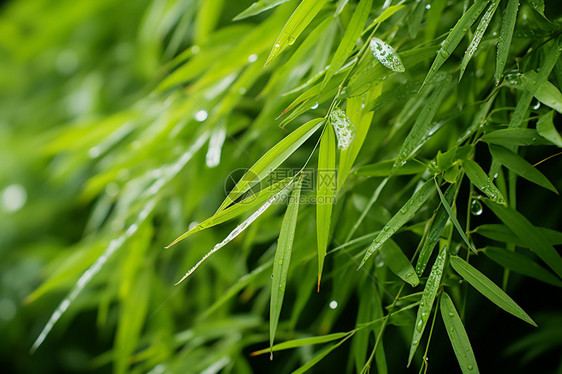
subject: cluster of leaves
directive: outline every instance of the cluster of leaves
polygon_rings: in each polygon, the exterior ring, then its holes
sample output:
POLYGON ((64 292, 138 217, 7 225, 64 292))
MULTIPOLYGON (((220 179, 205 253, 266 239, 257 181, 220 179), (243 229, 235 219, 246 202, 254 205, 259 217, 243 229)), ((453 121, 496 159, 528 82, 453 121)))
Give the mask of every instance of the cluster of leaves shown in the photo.
MULTIPOLYGON (((63 190, 71 205, 88 217, 73 223, 81 233, 41 243, 25 234, 44 223, 23 223, 5 243, 23 245, 47 267, 30 275, 29 287, 46 277, 25 300, 27 309, 48 298, 61 301, 49 318, 38 319, 32 350, 48 349, 50 331, 71 313, 96 309, 99 335, 110 335, 107 350, 91 360, 98 369, 113 362, 114 372, 251 372, 261 367, 301 373, 325 361, 334 370, 393 372, 415 361, 421 372, 430 368, 428 356, 446 354, 430 348, 447 338, 463 373, 478 373, 478 346, 473 350, 465 324, 481 317, 471 304, 486 300, 532 326, 538 325, 506 291, 528 276, 558 291, 562 284, 562 258, 555 247, 562 244, 562 233, 545 227, 560 223, 558 191, 562 178, 555 172, 562 140, 554 125, 562 109, 562 18, 554 3, 540 0, 392 1, 264 0, 249 4, 219 0, 144 1, 131 6, 131 26, 121 34, 129 49, 120 41, 104 42, 135 60, 136 75, 109 89, 87 87, 116 73, 109 68, 85 66, 83 40, 88 27, 78 28, 76 39, 50 36, 51 56, 41 57, 61 72, 60 82, 79 69, 81 88, 69 87, 71 112, 58 102, 47 125, 7 131, 9 140, 36 132, 26 144, 28 168, 45 168, 46 187, 63 190), (83 108, 90 89, 105 97, 105 105, 83 108), (223 198, 223 183, 230 171, 245 167, 223 198), (307 169, 314 169, 318 187, 312 192, 304 188, 307 169), (288 165, 296 172, 267 184, 269 178, 288 165), (525 199, 546 211, 528 215, 525 199), (267 364, 248 355, 283 356, 267 364), (468 297, 475 289, 483 298, 468 297), (189 229, 171 243, 189 222, 189 229)), ((72 14, 85 15, 93 25, 118 24, 122 17, 108 17, 122 5, 103 0, 96 6, 74 5, 72 14)), ((16 213, 23 218, 41 209, 47 197, 38 196, 16 213)), ((545 336, 540 331, 510 347, 512 352, 520 352, 545 336)), ((39 113, 24 115, 16 110, 9 123, 37 123, 39 113)), ((562 343, 559 337, 534 350, 529 360, 562 343)), ((6 41, 1 48, 27 55, 41 49, 27 51, 6 41)), ((16 18, 4 28, 16 35, 22 23, 16 18)), ((7 14, 30 12, 22 5, 12 5, 7 14)), ((559 314, 538 321, 557 326, 559 314)), ((36 107, 57 101, 40 95, 36 107)), ((49 15, 63 14, 66 5, 47 11, 49 15)), ((38 16, 47 2, 35 0, 38 16)), ((97 51, 99 41, 92 38, 88 48, 97 51)), ((55 204, 47 214, 63 210, 55 204)))

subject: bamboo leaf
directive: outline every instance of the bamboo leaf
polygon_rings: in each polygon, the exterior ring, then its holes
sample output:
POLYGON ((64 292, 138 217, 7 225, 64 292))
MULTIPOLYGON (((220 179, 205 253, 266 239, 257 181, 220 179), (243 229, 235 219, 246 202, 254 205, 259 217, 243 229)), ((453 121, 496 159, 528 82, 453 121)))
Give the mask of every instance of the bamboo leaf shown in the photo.
MULTIPOLYGON (((487 238, 498 241, 515 244, 522 247, 525 247, 524 242, 520 240, 518 236, 513 233, 507 226, 500 224, 486 224, 478 226, 478 227, 473 231, 487 238)), ((562 245, 562 233, 555 230, 542 227, 536 227, 542 236, 552 245, 562 245)))
POLYGON ((549 145, 553 144, 550 141, 540 136, 537 130, 524 128, 510 128, 506 129, 503 129, 490 132, 482 136, 481 140, 490 144, 496 144, 508 147, 511 146, 528 146, 549 145))
POLYGON ((510 207, 498 205, 487 199, 482 199, 485 203, 502 222, 531 250, 536 254, 560 277, 562 277, 562 259, 554 248, 544 236, 540 230, 529 222, 522 214, 510 207))
POLYGON ((492 157, 507 168, 520 176, 538 185, 555 193, 558 193, 557 189, 552 184, 542 173, 520 156, 506 148, 498 145, 489 144, 489 147, 492 157))
POLYGON ((502 20, 497 48, 496 68, 494 76, 497 85, 498 84, 502 76, 509 52, 518 11, 519 4, 519 0, 508 0, 507 5, 502 20))
POLYGON ((219 208, 217 212, 225 209, 254 185, 263 179, 273 171, 283 162, 311 136, 319 129, 324 119, 319 118, 310 121, 298 128, 278 143, 259 159, 244 175, 225 199, 219 208))
POLYGON ((468 9, 458 21, 442 44, 423 82, 422 87, 433 78, 439 69, 456 48, 461 41, 468 30, 480 15, 485 8, 489 0, 476 0, 474 4, 468 9))
POLYGON ((256 15, 273 8, 281 4, 290 1, 288 0, 261 0, 255 2, 243 11, 233 18, 233 21, 241 20, 256 15))
POLYGON ((448 214, 455 227, 463 240, 472 251, 476 252, 475 248, 471 244, 456 217, 456 215, 453 211, 446 198, 444 197, 436 180, 435 179, 436 188, 441 201, 442 205, 448 214))
POLYGON ((285 292, 286 284, 294 238, 299 207, 302 177, 296 181, 290 198, 288 207, 282 222, 276 251, 273 266, 273 276, 271 288, 270 315, 270 347, 273 347, 274 340, 285 292))
POLYGON ((505 204, 506 200, 498 189, 482 169, 476 162, 472 160, 467 159, 462 162, 463 168, 471 182, 475 186, 481 191, 487 195, 490 199, 496 203, 501 204, 505 204))
POLYGON ((384 262, 393 273, 413 287, 417 286, 419 283, 419 279, 414 270, 411 263, 402 251, 400 247, 392 240, 387 240, 381 247, 380 252, 384 262))
POLYGON ((555 112, 551 111, 548 113, 540 116, 537 122, 537 131, 539 135, 551 142, 560 148, 562 148, 562 137, 555 128, 553 120, 555 112))
POLYGON ((406 6, 403 4, 397 4, 391 6, 387 8, 374 20, 372 22, 366 29, 367 30, 371 29, 377 25, 383 22, 389 18, 393 15, 398 11, 404 8, 406 6))
POLYGON ((443 245, 437 258, 434 263, 430 274, 425 285, 415 321, 408 361, 408 366, 409 366, 421 340, 425 328, 432 310, 433 304, 440 285, 445 264, 447 257, 447 247, 443 245))
POLYGON ((273 347, 267 348, 250 353, 253 356, 264 354, 272 351, 274 352, 289 349, 318 344, 330 342, 344 338, 351 334, 348 332, 341 332, 339 333, 335 333, 319 336, 312 337, 302 338, 291 340, 274 345, 273 347))
POLYGON ((363 28, 368 17, 372 6, 372 0, 361 0, 357 6, 341 41, 336 51, 333 56, 322 83, 322 88, 326 87, 326 84, 343 65, 356 45, 358 39, 361 35, 363 28))
POLYGON ((391 70, 395 72, 404 72, 405 68, 398 54, 390 45, 378 38, 374 37, 370 43, 370 48, 372 52, 375 57, 382 65, 391 70))
POLYGON ((397 169, 393 172, 393 167, 395 163, 395 160, 388 160, 375 163, 359 167, 355 172, 355 174, 360 176, 379 177, 386 177, 391 175, 391 174, 396 176, 403 175, 412 175, 421 173, 427 169, 422 163, 412 159, 406 161, 401 167, 397 169))
POLYGON ((336 146, 334 132, 331 126, 327 125, 324 130, 320 143, 318 165, 317 188, 316 210, 317 214, 316 230, 317 234, 318 268, 318 291, 320 286, 320 281, 327 249, 329 243, 331 218, 334 198, 337 187, 336 174, 335 170, 336 146))
POLYGON ((312 359, 298 369, 293 372, 293 374, 301 374, 306 372, 316 364, 330 353, 337 348, 353 335, 353 333, 350 333, 343 339, 339 342, 330 346, 325 348, 312 359))
POLYGON ((306 27, 315 17, 328 0, 303 0, 287 21, 276 41, 266 62, 266 65, 270 64, 275 58, 289 46, 293 44, 298 37, 306 27))
POLYGON ((404 164, 406 160, 412 157, 425 143, 434 132, 435 131, 432 127, 432 121, 439 108, 448 90, 451 80, 451 76, 447 74, 444 79, 434 90, 427 100, 427 102, 418 116, 411 130, 404 141, 402 145, 395 161, 394 166, 396 168, 404 164))
MULTIPOLYGON (((554 85, 545 79, 540 81, 539 85, 534 93, 534 97, 544 104, 562 114, 562 94, 555 85, 554 85)), ((516 88, 522 88, 528 90, 532 90, 535 82, 540 79, 538 73, 532 70, 521 75, 519 79, 514 80, 519 84, 512 85, 510 81, 506 86, 513 86, 516 88)))
POLYGON ((526 256, 517 252, 509 250, 505 248, 493 247, 486 247, 484 253, 495 262, 499 264, 503 267, 516 272, 542 281, 558 287, 562 287, 562 281, 550 272, 526 256))
POLYGON ((288 177, 268 187, 261 190, 257 193, 247 198, 216 213, 211 217, 192 228, 180 236, 165 248, 168 248, 180 241, 198 232, 235 218, 250 210, 256 209, 268 200, 273 195, 282 190, 290 181, 291 177, 288 177))
POLYGON ((500 288, 478 270, 457 256, 451 256, 450 262, 454 270, 464 279, 483 295, 498 306, 511 314, 536 327, 536 323, 500 288))
POLYGON ((500 2, 500 0, 494 0, 490 5, 482 17, 478 25, 471 42, 468 47, 466 51, 462 61, 460 70, 459 81, 461 80, 465 70, 470 60, 476 51, 481 41, 484 34, 487 29, 500 2))
MULTIPOLYGON (((422 275, 437 243, 444 229, 449 217, 449 214, 443 204, 441 204, 436 213, 428 233, 425 238, 416 266, 416 272, 418 276, 422 275)), ((456 191, 456 185, 450 185, 445 192, 444 198, 450 206, 453 202, 456 191)))
POLYGON ((431 179, 422 185, 411 197, 404 205, 390 220, 384 227, 371 244, 366 250, 366 252, 359 266, 360 269, 370 256, 383 244, 389 239, 407 222, 413 217, 418 210, 435 192, 435 185, 431 179))
POLYGON ((467 334, 460 317, 451 299, 447 293, 443 292, 440 298, 440 307, 441 315, 454 351, 463 374, 475 373, 479 373, 479 372, 474 353, 467 334))

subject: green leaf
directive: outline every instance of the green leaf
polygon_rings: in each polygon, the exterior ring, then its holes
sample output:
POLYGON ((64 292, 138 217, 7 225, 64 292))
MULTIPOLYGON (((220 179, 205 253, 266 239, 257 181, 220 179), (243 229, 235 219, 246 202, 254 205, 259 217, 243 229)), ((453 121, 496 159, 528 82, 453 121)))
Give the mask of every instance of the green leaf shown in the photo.
POLYGON ((319 129, 324 119, 319 118, 310 121, 298 128, 278 143, 259 159, 244 175, 225 199, 219 208, 217 212, 223 210, 235 201, 239 197, 240 197, 254 185, 263 179, 273 171, 283 162, 311 136, 319 129))
POLYGON ((408 160, 400 167, 393 172, 393 167, 395 163, 395 160, 387 160, 359 167, 355 172, 355 174, 360 176, 379 177, 386 177, 392 174, 396 176, 403 175, 412 175, 421 173, 426 170, 426 167, 420 162, 413 160, 408 160))
POLYGON ((462 163, 463 168, 471 182, 475 186, 481 191, 485 194, 493 201, 499 204, 505 204, 506 200, 498 189, 478 164, 474 161, 469 159, 465 159, 462 163))
POLYGON ((397 4, 391 6, 387 8, 374 20, 372 22, 366 29, 366 30, 370 30, 378 24, 382 23, 393 15, 398 11, 404 8, 406 6, 403 4, 397 4))
POLYGON ((456 48, 461 41, 468 30, 480 15, 485 8, 489 0, 477 0, 463 15, 458 21, 442 44, 423 82, 422 87, 433 78, 439 69, 456 48))
POLYGON ((370 256, 385 242, 389 239, 407 222, 412 218, 419 209, 435 192, 435 185, 431 179, 422 185, 411 197, 404 205, 390 220, 384 227, 371 244, 366 250, 366 252, 359 266, 360 269, 370 256))
MULTIPOLYGON (((535 98, 539 100, 539 101, 560 113, 562 113, 562 93, 558 90, 559 89, 547 80, 545 79, 541 81, 541 82, 534 93, 535 98)), ((533 88, 535 82, 540 79, 538 74, 532 70, 525 73, 521 76, 521 82, 523 87, 528 90, 533 88)))
POLYGON ((430 274, 428 278, 422 295, 415 322, 408 360, 408 366, 409 366, 421 340, 425 328, 432 310, 433 304, 440 285, 445 264, 447 257, 447 247, 443 246, 440 251, 438 256, 434 263, 430 274))
POLYGON ((326 73, 321 87, 324 88, 326 84, 343 65, 356 45, 358 39, 361 35, 363 28, 368 17, 372 6, 372 0, 361 0, 357 6, 341 41, 336 51, 333 56, 328 69, 326 73))
POLYGON ((493 247, 486 247, 484 253, 495 262, 508 269, 527 276, 537 279, 555 286, 562 287, 562 281, 550 272, 526 256, 517 252, 509 250, 505 248, 493 247))
POLYGON ((497 48, 496 64, 496 68, 494 76, 497 85, 498 84, 503 73, 509 52, 518 11, 519 4, 519 0, 508 0, 507 6, 503 15, 502 20, 497 48))
POLYGON ((373 37, 370 42, 370 48, 372 52, 375 57, 382 65, 391 70, 395 72, 404 72, 405 68, 398 54, 390 45, 378 38, 373 37))
POLYGON ((293 372, 293 374, 301 374, 306 372, 316 364, 330 353, 337 348, 353 335, 353 333, 351 333, 339 342, 328 347, 319 352, 313 359, 309 361, 298 369, 293 372))
MULTIPOLYGON (((422 275, 437 243, 444 229, 449 217, 449 214, 443 204, 441 204, 436 213, 430 228, 424 240, 416 265, 416 272, 418 276, 422 275)), ((450 185, 445 192, 444 198, 450 206, 451 205, 455 196, 457 185, 450 185)))
POLYGON ((440 309, 441 315, 454 351, 463 374, 478 373, 479 372, 474 353, 467 334, 461 319, 451 299, 447 293, 443 292, 440 298, 440 309))
POLYGON ((560 148, 562 148, 562 137, 555 128, 553 120, 555 112, 551 111, 546 114, 540 116, 538 120, 536 125, 538 134, 544 138, 551 142, 560 148))
POLYGON ((380 253, 384 262, 390 269, 393 273, 413 287, 417 286, 419 283, 419 279, 414 270, 411 263, 402 251, 400 247, 392 240, 388 240, 380 247, 380 253))
POLYGON ((436 188, 441 201, 442 205, 448 214, 455 227, 463 240, 472 251, 476 252, 475 248, 472 245, 468 239, 465 233, 457 219, 455 213, 452 209, 447 200, 443 195, 439 186, 436 179, 435 181, 436 188))
POLYGON ((278 323, 286 287, 287 278, 293 245, 300 200, 300 195, 302 180, 302 176, 296 182, 291 195, 287 209, 282 222, 276 251, 273 266, 273 276, 271 288, 270 315, 270 347, 272 347, 278 323))
POLYGON ((278 351, 306 346, 318 344, 325 343, 341 339, 349 336, 351 332, 342 332, 338 333, 334 333, 320 336, 302 338, 291 340, 277 344, 272 347, 256 351, 251 353, 252 356, 260 355, 265 353, 278 351))
POLYGON ((335 163, 336 153, 336 147, 334 131, 331 125, 326 125, 320 143, 318 164, 316 208, 317 216, 316 222, 318 261, 318 289, 319 291, 320 282, 325 258, 330 236, 330 227, 333 204, 337 187, 335 163))
POLYGON ((451 81, 451 77, 448 73, 444 78, 434 89, 434 90, 427 100, 425 105, 418 116, 411 130, 404 141, 399 152, 394 164, 394 168, 401 166, 405 161, 413 156, 425 143, 433 133, 432 125, 432 121, 439 108, 448 90, 451 81))
POLYGON ((487 29, 500 2, 500 0, 494 0, 490 5, 482 17, 479 23, 472 39, 466 51, 462 61, 460 70, 459 81, 461 80, 465 70, 470 60, 476 51, 481 41, 484 34, 487 29))
POLYGON ((558 42, 555 40, 545 45, 546 52, 546 56, 544 61, 541 65, 536 78, 526 86, 527 90, 518 99, 517 104, 509 124, 509 128, 517 128, 522 127, 527 112, 531 103, 533 97, 541 86, 546 82, 548 77, 559 58, 561 53, 558 42))
MULTIPOLYGON (((486 224, 478 226, 478 227, 473 231, 487 238, 498 241, 515 244, 521 247, 525 247, 525 244, 507 226, 500 224, 486 224)), ((562 245, 562 233, 555 230, 542 227, 536 227, 545 238, 551 245, 562 245)))
POLYGON ((288 0, 260 0, 250 5, 250 6, 233 18, 233 21, 241 20, 256 15, 273 8, 281 4, 290 1, 288 0))
POLYGON ((270 186, 227 208, 216 213, 211 217, 197 225, 180 236, 165 248, 168 248, 180 241, 198 232, 237 217, 248 211, 256 209, 265 203, 269 198, 283 189, 290 182, 291 176, 270 186))
POLYGON ((489 147, 492 157, 507 168, 520 176, 538 185, 555 193, 558 193, 557 189, 552 184, 542 173, 520 156, 506 148, 498 145, 489 144, 489 147))
POLYGON ((562 277, 562 259, 560 256, 538 228, 531 224, 531 222, 520 213, 510 207, 498 205, 487 199, 482 199, 485 203, 494 213, 526 246, 536 254, 560 277, 562 277))
POLYGON ((451 256, 450 262, 454 270, 464 279, 483 295, 498 306, 511 314, 536 327, 536 323, 499 287, 479 271, 458 256, 451 256))
POLYGON ((306 27, 315 17, 328 0, 303 0, 286 23, 276 41, 266 62, 266 65, 270 64, 275 58, 289 46, 293 44, 298 37, 306 27))
POLYGON ((527 146, 550 145, 553 143, 541 137, 536 129, 518 128, 508 129, 503 129, 490 132, 484 135, 481 139, 483 141, 490 144, 499 144, 507 147, 512 146, 527 146))

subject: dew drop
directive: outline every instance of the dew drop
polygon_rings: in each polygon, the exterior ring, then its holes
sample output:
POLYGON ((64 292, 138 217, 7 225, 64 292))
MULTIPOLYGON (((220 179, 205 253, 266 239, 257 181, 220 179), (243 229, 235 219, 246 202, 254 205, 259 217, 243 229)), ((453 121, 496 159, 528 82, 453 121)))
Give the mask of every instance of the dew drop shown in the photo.
POLYGON ((540 101, 539 101, 535 99, 531 106, 533 110, 537 110, 539 109, 541 105, 540 101))
POLYGON ((195 120, 199 122, 202 122, 206 120, 208 116, 208 115, 207 111, 203 110, 199 110, 195 115, 195 120))
POLYGON ((419 319, 416 323, 416 330, 419 332, 421 332, 423 328, 424 324, 424 321, 421 319, 419 319))
POLYGON ((332 300, 329 304, 330 309, 334 310, 335 309, 338 307, 338 302, 336 300, 332 300))
POLYGON ((258 55, 256 54, 252 54, 248 56, 248 62, 251 63, 255 62, 258 58, 258 55))
POLYGON ((275 49, 276 47, 276 49, 280 48, 280 44, 278 43, 277 42, 274 46, 275 49))
POLYGON ((319 107, 319 103, 317 102, 309 109, 312 109, 313 110, 318 108, 319 107))
POLYGON ((295 41, 295 38, 293 37, 289 37, 288 39, 288 43, 289 45, 293 45, 295 41))
POLYGON ((468 370, 473 370, 473 366, 471 365, 469 365, 467 366, 468 370))
POLYGON ((471 203, 471 213, 476 216, 478 216, 482 214, 483 210, 482 205, 479 200, 477 200, 473 199, 471 203))
POLYGON ((439 54, 442 56, 440 57, 447 58, 449 57, 449 53, 446 51, 442 49, 440 49, 439 52, 439 54))
POLYGON ((1 205, 4 211, 9 212, 15 212, 21 209, 25 205, 27 198, 27 192, 25 188, 21 185, 17 184, 13 184, 8 186, 2 191, 1 196, 1 205))
POLYGON ((431 5, 429 4, 427 4, 425 8, 427 10, 431 9, 431 5))
POLYGON ((448 314, 450 317, 454 317, 454 313, 453 312, 449 312, 448 314))

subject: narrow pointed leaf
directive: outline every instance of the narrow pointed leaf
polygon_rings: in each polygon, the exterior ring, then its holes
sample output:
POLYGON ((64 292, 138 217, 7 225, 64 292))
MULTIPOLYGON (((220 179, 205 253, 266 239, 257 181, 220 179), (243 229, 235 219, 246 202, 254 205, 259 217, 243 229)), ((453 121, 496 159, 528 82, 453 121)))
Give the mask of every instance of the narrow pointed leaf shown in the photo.
POLYGON ((517 252, 509 250, 505 248, 493 247, 486 247, 484 253, 495 262, 508 269, 527 276, 537 279, 555 286, 562 287, 562 281, 550 272, 526 256, 517 252))
POLYGON ((462 162, 463 168, 471 182, 475 186, 481 191, 485 194, 493 201, 499 204, 505 204, 506 201, 502 194, 482 169, 476 162, 472 160, 467 159, 462 162))
POLYGON ((555 193, 558 193, 557 189, 552 184, 543 174, 519 155, 504 147, 497 145, 490 144, 489 147, 492 157, 501 164, 518 175, 538 185, 555 193))
POLYGON ((299 207, 302 178, 299 178, 295 184, 290 198, 288 207, 282 222, 276 251, 273 266, 273 276, 271 288, 270 315, 270 346, 272 348, 284 297, 293 244, 299 207))
POLYGON ((237 21, 256 15, 273 8, 290 0, 261 0, 255 2, 235 17, 234 16, 233 21, 237 21))
POLYGON ((316 216, 318 263, 318 290, 319 287, 325 258, 330 236, 330 227, 333 203, 337 186, 336 181, 335 163, 336 153, 336 145, 334 131, 331 126, 327 125, 324 131, 320 142, 319 153, 317 183, 316 216))
POLYGON ((465 52, 461 65, 460 72, 459 81, 461 80, 465 70, 470 60, 476 51, 481 41, 483 36, 489 25, 492 18, 495 13, 500 2, 500 0, 494 0, 490 5, 482 17, 478 25, 470 44, 465 52))
POLYGON ((524 128, 508 128, 494 131, 486 134, 480 139, 489 144, 499 144, 507 147, 512 146, 528 146, 549 145, 553 144, 550 141, 540 136, 537 130, 524 128))
POLYGON ((451 265, 456 272, 479 292, 499 307, 511 314, 534 326, 537 326, 535 322, 526 314, 522 308, 518 305, 499 287, 478 270, 459 257, 457 256, 451 256, 450 261, 451 265))
POLYGON ((562 137, 559 132, 555 128, 553 120, 555 112, 551 111, 548 113, 540 116, 537 122, 537 131, 539 135, 548 140, 560 148, 562 148, 562 137))
POLYGON ((414 270, 410 261, 402 251, 400 247, 392 240, 387 240, 380 250, 383 260, 393 273, 413 287, 417 286, 419 283, 419 279, 414 270))
POLYGON ((536 254, 560 277, 562 277, 562 259, 558 253, 545 237, 540 230, 536 227, 525 217, 520 213, 510 207, 498 205, 487 199, 483 199, 484 202, 493 212, 527 247, 536 254))
POLYGON ((198 232, 235 218, 248 211, 256 209, 263 204, 272 196, 284 188, 290 182, 291 176, 270 186, 227 208, 216 213, 212 216, 194 227, 183 234, 165 248, 168 248, 180 241, 198 232))
POLYGON ((353 50, 356 44, 358 39, 361 35, 364 26, 369 14, 372 4, 372 0, 361 0, 357 6, 341 41, 336 51, 333 56, 322 83, 322 88, 326 86, 326 84, 343 65, 353 50))
POLYGON ((396 176, 403 175, 411 175, 421 173, 427 169, 422 163, 414 160, 409 160, 404 163, 401 167, 397 169, 393 172, 393 167, 395 163, 395 160, 387 160, 359 167, 355 172, 355 174, 360 176, 379 177, 386 177, 392 174, 396 176))
POLYGON ((366 29, 367 30, 371 29, 377 25, 378 24, 383 22, 393 15, 398 11, 404 8, 407 5, 401 4, 397 4, 391 6, 387 8, 374 20, 372 22, 366 29))
POLYGON ((306 27, 315 17, 328 0, 303 0, 291 16, 284 26, 272 49, 267 61, 266 66, 270 63, 289 46, 293 44, 298 37, 306 27))
POLYGON ((311 136, 316 132, 322 123, 323 119, 314 119, 301 126, 278 143, 259 159, 244 175, 229 194, 219 208, 218 211, 225 209, 254 185, 263 179, 273 171, 283 162, 311 136))
POLYGON ((426 76, 422 86, 429 82, 453 52, 461 41, 468 30, 480 15, 485 8, 489 0, 477 0, 463 15, 458 21, 442 44, 426 76))
MULTIPOLYGON (((526 246, 512 230, 506 226, 501 224, 486 224, 478 226, 478 227, 473 231, 487 238, 506 243, 511 243, 524 248, 526 246)), ((562 245, 562 232, 542 227, 536 227, 542 236, 552 245, 562 245)))
POLYGON ((475 248, 472 245, 468 239, 458 220, 457 220, 455 212, 452 209, 447 200, 442 193, 439 186, 435 179, 436 188, 441 201, 442 205, 448 214, 449 217, 463 240, 472 251, 476 252, 475 248))
MULTIPOLYGON (((545 79, 540 81, 540 83, 534 93, 534 97, 544 104, 562 114, 562 94, 557 87, 545 79)), ((527 90, 532 89, 536 81, 540 79, 538 73, 532 70, 520 76, 519 84, 514 85, 515 88, 523 88, 527 90)), ((506 85, 510 86, 512 85, 508 84, 506 85)))
POLYGON ((505 67, 511 43, 519 6, 519 0, 508 0, 507 5, 504 13, 502 19, 497 49, 496 64, 496 68, 494 76, 496 83, 499 83, 505 67))
POLYGON ((434 88, 434 90, 427 100, 425 105, 418 116, 413 126, 402 145, 394 164, 394 168, 401 166, 404 162, 410 158, 422 147, 432 134, 434 131, 432 127, 432 121, 439 108, 448 90, 451 79, 451 76, 447 74, 442 82, 434 88))
POLYGON ((370 43, 370 48, 372 52, 375 57, 382 65, 391 70, 395 72, 404 72, 405 68, 398 54, 390 45, 378 38, 374 37, 370 43))
POLYGON ((350 334, 349 332, 341 332, 339 333, 335 333, 319 336, 312 337, 302 338, 291 340, 285 342, 279 343, 270 348, 267 348, 253 352, 251 355, 254 356, 272 352, 278 351, 306 346, 325 343, 330 342, 344 338, 350 334))
POLYGON ((359 266, 359 268, 363 266, 370 256, 383 244, 389 239, 407 222, 412 218, 419 209, 435 192, 435 185, 431 179, 422 185, 411 197, 404 205, 390 220, 367 249, 365 254, 359 266))
POLYGON ((309 361, 298 369, 293 372, 293 374, 301 374, 306 372, 320 361, 330 353, 341 345, 354 334, 351 333, 339 342, 325 348, 318 353, 313 359, 309 361))
POLYGON ((443 272, 447 256, 447 247, 443 246, 441 249, 439 254, 432 267, 431 272, 427 280, 422 296, 415 321, 408 361, 408 367, 419 345, 425 328, 432 310, 433 304, 438 290, 440 286, 443 272))
MULTIPOLYGON (((426 236, 416 264, 416 272, 418 276, 422 275, 437 243, 442 233, 449 218, 449 214, 443 204, 441 204, 438 209, 427 235, 426 236)), ((450 185, 445 192, 444 198, 450 206, 453 202, 456 191, 456 185, 450 185)))
POLYGON ((479 372, 474 353, 467 334, 461 319, 451 299, 447 293, 443 292, 440 298, 440 309, 441 315, 454 351, 463 374, 479 373, 479 372))

